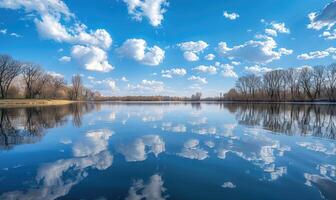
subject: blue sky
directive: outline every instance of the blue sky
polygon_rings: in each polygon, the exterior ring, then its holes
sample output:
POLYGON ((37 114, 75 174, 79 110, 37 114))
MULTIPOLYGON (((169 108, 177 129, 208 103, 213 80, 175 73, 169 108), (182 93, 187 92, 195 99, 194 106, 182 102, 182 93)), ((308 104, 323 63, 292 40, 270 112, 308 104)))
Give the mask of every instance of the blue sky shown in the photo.
POLYGON ((50 74, 61 75, 69 82, 73 74, 81 74, 86 86, 99 91, 105 95, 169 95, 188 96, 197 91, 202 91, 205 96, 213 96, 229 90, 239 76, 250 73, 259 75, 273 69, 333 63, 336 58, 336 49, 333 48, 336 37, 335 25, 336 19, 336 2, 328 0, 232 0, 212 1, 190 0, 99 0, 95 1, 47 0, 0 0, 0 53, 12 55, 16 59, 38 63, 50 74))

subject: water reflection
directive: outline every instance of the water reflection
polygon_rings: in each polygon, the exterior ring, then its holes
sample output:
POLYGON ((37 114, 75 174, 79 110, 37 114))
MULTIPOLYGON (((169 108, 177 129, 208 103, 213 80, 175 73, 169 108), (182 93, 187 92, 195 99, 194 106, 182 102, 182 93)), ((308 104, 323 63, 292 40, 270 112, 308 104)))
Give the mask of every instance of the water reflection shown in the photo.
POLYGON ((67 118, 70 114, 72 117, 72 122, 74 126, 79 127, 81 124, 81 119, 84 114, 89 112, 95 109, 99 109, 99 105, 89 104, 73 104, 69 105, 61 106, 40 107, 18 108, 4 108, 0 109, 0 147, 4 149, 10 149, 17 145, 24 144, 28 144, 35 143, 41 140, 45 133, 46 129, 47 129, 63 125, 67 122, 68 118, 67 118))
POLYGON ((142 179, 134 181, 134 182, 129 190, 128 195, 125 200, 139 200, 143 199, 150 200, 165 200, 168 196, 163 194, 166 192, 166 188, 163 187, 164 182, 161 176, 157 174, 153 174, 155 175, 151 176, 149 181, 146 185, 142 179))
POLYGON ((61 159, 51 163, 43 164, 38 170, 35 178, 36 182, 30 186, 29 190, 23 191, 19 190, 5 193, 0 196, 0 199, 9 200, 13 199, 18 200, 52 200, 67 195, 72 187, 77 184, 88 176, 87 170, 90 169, 105 170, 111 166, 113 161, 113 157, 108 150, 107 140, 113 135, 109 130, 97 130, 88 132, 84 138, 73 145, 73 158, 65 159, 61 159))
POLYGON ((1 151, 0 159, 5 161, 0 163, 0 182, 4 187, 0 189, 0 199, 92 199, 96 199, 97 195, 109 199, 205 199, 211 195, 215 199, 227 198, 232 199, 270 199, 267 197, 285 195, 291 199, 299 196, 305 199, 335 199, 336 175, 335 106, 329 105, 255 104, 177 103, 145 103, 127 104, 115 103, 113 104, 78 104, 55 107, 4 109, 0 110, 1 118, 1 147, 7 151, 1 151), (15 148, 18 144, 30 144, 15 148), (95 190, 86 191, 89 186, 95 190), (20 168, 14 166, 25 166, 20 168))
POLYGON ((157 157, 161 153, 165 151, 165 144, 163 140, 157 135, 148 135, 140 138, 136 138, 136 139, 126 144, 121 144, 118 146, 118 150, 125 158, 125 160, 129 162, 140 161, 146 160, 147 156, 147 154, 152 153, 157 157))
POLYGON ((281 133, 289 135, 297 135, 308 136, 310 135, 332 139, 336 139, 336 105, 326 105, 304 104, 306 105, 298 104, 224 104, 224 107, 236 115, 238 122, 243 125, 254 126, 259 126, 277 133, 281 133))

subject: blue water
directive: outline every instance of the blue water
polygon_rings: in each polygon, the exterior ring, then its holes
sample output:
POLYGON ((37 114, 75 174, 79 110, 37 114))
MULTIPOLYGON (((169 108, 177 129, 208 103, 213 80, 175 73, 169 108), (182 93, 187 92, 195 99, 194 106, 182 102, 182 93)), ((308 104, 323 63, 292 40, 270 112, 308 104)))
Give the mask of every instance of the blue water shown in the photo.
POLYGON ((150 200, 177 199, 185 200, 226 199, 336 199, 336 105, 279 105, 275 104, 265 105, 198 103, 111 103, 109 104, 77 104, 64 106, 2 109, 0 115, 0 199, 95 199, 124 199, 131 200, 146 199, 150 200))

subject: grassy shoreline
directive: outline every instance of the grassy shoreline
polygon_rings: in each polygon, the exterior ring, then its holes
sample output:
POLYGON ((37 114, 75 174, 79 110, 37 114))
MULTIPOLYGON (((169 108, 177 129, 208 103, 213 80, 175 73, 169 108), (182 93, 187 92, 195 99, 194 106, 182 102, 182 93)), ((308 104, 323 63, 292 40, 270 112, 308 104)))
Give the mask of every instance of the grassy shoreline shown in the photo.
POLYGON ((59 105, 63 105, 70 104, 75 102, 77 101, 65 100, 47 99, 2 99, 4 100, 0 100, 0 108, 15 107, 20 107, 39 106, 44 106, 59 105))

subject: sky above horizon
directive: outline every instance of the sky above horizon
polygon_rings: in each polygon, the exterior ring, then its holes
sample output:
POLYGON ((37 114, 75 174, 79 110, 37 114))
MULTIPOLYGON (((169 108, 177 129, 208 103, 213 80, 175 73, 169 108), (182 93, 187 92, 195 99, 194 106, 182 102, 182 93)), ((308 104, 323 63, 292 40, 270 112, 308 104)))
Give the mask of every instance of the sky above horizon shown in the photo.
POLYGON ((8 54, 16 59, 40 64, 50 75, 63 76, 69 83, 73 74, 81 74, 85 85, 106 95, 156 95, 189 96, 193 93, 201 91, 204 96, 218 96, 220 92, 226 92, 235 85, 236 79, 240 76, 251 73, 259 75, 271 70, 282 68, 309 66, 334 63, 336 58, 336 49, 334 45, 336 37, 336 2, 329 0, 287 0, 232 0, 212 1, 190 0, 104 0, 90 1, 68 0, 0 0, 0 54, 8 54))

